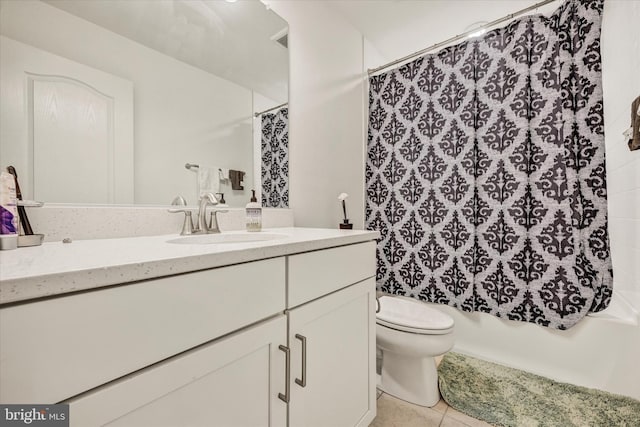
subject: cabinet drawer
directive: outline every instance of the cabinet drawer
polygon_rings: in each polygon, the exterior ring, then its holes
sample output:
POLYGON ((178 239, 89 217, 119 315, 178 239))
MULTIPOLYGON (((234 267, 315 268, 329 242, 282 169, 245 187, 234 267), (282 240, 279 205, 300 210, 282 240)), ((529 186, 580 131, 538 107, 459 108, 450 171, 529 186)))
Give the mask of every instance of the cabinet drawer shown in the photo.
POLYGON ((285 307, 285 258, 268 260, 174 276, 0 309, 0 334, 2 341, 0 348, 0 403, 55 403, 132 372, 282 311, 285 307))
POLYGON ((375 275, 376 264, 375 251, 376 246, 374 241, 339 247, 290 256, 288 260, 288 309, 307 302, 375 275))
POLYGON ((277 346, 286 343, 287 320, 283 314, 275 318, 177 356, 132 375, 77 397, 69 401, 71 427, 93 427, 108 425, 113 427, 210 426, 265 426, 281 427, 286 425, 287 404, 276 397, 285 390, 285 355, 277 346))

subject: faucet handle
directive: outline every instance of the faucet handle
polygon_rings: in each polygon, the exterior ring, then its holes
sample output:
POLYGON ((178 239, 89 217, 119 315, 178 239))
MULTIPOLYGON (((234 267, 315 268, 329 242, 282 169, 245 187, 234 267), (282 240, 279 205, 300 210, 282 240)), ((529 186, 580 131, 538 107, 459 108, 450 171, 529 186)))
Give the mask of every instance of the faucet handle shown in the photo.
POLYGON ((169 207, 168 212, 172 213, 187 212, 186 207, 187 206, 187 202, 186 201, 182 196, 179 195, 175 197, 171 203, 171 206, 184 206, 185 208, 170 208, 169 207))
POLYGON ((178 195, 173 200, 171 203, 172 206, 181 206, 181 208, 169 208, 168 211, 170 213, 184 213, 185 215, 182 229, 180 235, 189 235, 193 233, 194 229, 192 218, 192 211, 187 208, 187 202, 183 197, 178 195))
POLYGON ((220 231, 217 218, 217 214, 220 213, 227 213, 228 211, 229 210, 225 210, 215 209, 210 212, 210 220, 208 226, 208 233, 220 233, 220 231))
POLYGON ((186 208, 182 209, 168 209, 168 213, 185 213, 183 225, 180 235, 191 235, 194 231, 194 227, 192 217, 192 211, 186 208))
POLYGON ((175 197, 171 203, 172 206, 186 206, 187 204, 186 200, 181 196, 179 195, 175 197))

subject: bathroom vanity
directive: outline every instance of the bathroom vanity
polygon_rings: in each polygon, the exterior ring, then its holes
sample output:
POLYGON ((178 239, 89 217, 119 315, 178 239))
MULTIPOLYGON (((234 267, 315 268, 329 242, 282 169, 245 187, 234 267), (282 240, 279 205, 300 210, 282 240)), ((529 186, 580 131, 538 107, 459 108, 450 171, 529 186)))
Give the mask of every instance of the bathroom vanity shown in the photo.
POLYGON ((161 236, 79 241, 69 244, 55 243, 0 254, 0 403, 69 403, 71 426, 174 426, 179 425, 330 426, 367 426, 375 417, 375 232, 289 228, 274 231, 283 236, 267 241, 209 244, 177 244, 168 242, 173 236, 161 236))

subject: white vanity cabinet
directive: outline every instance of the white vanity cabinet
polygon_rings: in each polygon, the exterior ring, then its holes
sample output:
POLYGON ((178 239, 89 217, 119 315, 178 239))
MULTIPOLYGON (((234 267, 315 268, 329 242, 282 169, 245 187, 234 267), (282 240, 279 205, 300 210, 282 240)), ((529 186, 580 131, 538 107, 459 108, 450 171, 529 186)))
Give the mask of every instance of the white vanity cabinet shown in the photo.
POLYGON ((376 415, 375 382, 375 254, 375 243, 369 242, 291 256, 288 261, 289 329, 289 341, 291 349, 291 401, 289 407, 289 427, 367 426, 376 415))
POLYGON ((71 426, 202 426, 347 427, 368 425, 375 416, 375 243, 369 241, 327 248, 83 292, 0 306, 0 403, 69 403, 71 426))

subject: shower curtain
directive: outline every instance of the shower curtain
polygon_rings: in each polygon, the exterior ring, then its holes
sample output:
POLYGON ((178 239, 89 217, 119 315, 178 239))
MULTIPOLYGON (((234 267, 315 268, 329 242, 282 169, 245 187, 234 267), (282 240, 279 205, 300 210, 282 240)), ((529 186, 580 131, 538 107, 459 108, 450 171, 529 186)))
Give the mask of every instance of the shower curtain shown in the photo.
POLYGON ((602 0, 568 0, 551 16, 527 16, 479 37, 423 57, 370 79, 368 149, 366 168, 366 228, 381 231, 377 249, 377 285, 381 291, 454 306, 465 311, 480 311, 504 318, 560 329, 570 328, 589 312, 599 311, 607 307, 612 293, 612 273, 608 242, 600 47, 602 0))
POLYGON ((288 163, 289 159, 288 148, 288 108, 282 108, 274 113, 266 113, 262 115, 262 127, 261 150, 262 163, 261 172, 262 194, 262 207, 287 208, 289 204, 289 178, 288 163))

